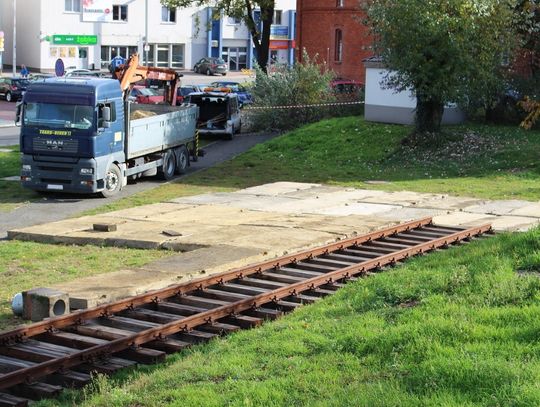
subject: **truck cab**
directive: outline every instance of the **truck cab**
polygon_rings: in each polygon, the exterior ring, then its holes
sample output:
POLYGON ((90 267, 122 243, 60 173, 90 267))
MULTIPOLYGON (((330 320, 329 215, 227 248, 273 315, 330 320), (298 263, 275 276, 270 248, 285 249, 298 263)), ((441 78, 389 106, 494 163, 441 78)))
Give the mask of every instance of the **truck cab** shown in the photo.
MULTIPOLYGON (((108 79, 80 78, 60 79, 54 78, 30 86, 23 98, 20 139, 20 149, 23 154, 21 177, 22 184, 36 190, 47 191, 62 191, 92 193, 105 190, 106 172, 112 162, 121 163, 125 161, 123 140, 124 130, 124 111, 122 93, 117 80, 108 79)), ((123 182, 119 179, 112 182, 123 182)))

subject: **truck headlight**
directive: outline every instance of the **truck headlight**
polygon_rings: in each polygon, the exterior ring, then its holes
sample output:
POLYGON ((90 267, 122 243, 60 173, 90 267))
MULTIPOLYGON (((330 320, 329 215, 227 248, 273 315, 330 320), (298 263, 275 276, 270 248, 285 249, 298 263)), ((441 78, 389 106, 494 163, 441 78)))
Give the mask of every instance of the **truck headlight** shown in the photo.
POLYGON ((94 172, 93 168, 81 168, 80 170, 80 174, 83 175, 90 175, 94 173, 94 172))
POLYGON ((32 169, 31 165, 24 164, 23 166, 22 164, 22 171, 31 171, 31 167, 32 169))

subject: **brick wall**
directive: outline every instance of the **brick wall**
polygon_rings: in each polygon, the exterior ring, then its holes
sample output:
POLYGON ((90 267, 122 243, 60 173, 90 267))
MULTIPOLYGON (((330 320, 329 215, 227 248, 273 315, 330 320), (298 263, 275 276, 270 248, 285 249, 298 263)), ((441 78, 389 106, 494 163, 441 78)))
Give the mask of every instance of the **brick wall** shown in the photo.
POLYGON ((365 83, 365 69, 361 60, 373 55, 370 49, 371 42, 368 28, 362 24, 363 12, 358 8, 359 0, 342 0, 343 6, 337 7, 338 0, 297 0, 297 54, 301 60, 303 47, 311 57, 318 53, 318 62, 327 64, 338 76, 359 81, 365 83), (343 51, 341 61, 336 61, 336 30, 341 30, 342 36, 343 51))

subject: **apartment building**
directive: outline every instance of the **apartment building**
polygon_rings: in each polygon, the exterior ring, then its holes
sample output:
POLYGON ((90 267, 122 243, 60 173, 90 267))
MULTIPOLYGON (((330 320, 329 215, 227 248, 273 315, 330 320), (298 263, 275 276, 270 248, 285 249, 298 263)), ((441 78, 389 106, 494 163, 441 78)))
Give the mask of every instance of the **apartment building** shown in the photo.
MULTIPOLYGON (((32 70, 41 71, 53 71, 56 59, 61 58, 66 67, 94 69, 106 69, 111 59, 117 55, 126 57, 138 51, 149 65, 179 69, 190 69, 201 58, 207 56, 221 56, 227 61, 231 70, 238 70, 252 67, 254 54, 250 33, 242 22, 224 15, 217 19, 212 9, 199 7, 177 8, 170 9, 161 5, 159 0, 0 0, 0 30, 5 32, 5 48, 3 63, 8 66, 13 63, 13 32, 14 12, 13 5, 16 1, 16 65, 24 64, 32 70)), ((273 57, 280 61, 292 63, 294 59, 294 44, 295 0, 277 0, 276 24, 273 29, 273 57)))

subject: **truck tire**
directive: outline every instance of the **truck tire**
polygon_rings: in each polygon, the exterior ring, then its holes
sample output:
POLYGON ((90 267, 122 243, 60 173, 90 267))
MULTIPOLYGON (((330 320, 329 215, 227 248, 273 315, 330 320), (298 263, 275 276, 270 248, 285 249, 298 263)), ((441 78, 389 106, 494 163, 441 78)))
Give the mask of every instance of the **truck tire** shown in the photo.
POLYGON ((212 75, 212 73, 210 69, 208 68, 207 67, 206 74, 208 76, 212 75))
POLYGON ((158 173, 161 178, 165 180, 171 180, 174 176, 176 168, 176 164, 175 155, 170 149, 164 153, 163 158, 163 163, 162 167, 158 171, 158 173))
POLYGON ((11 92, 8 91, 5 95, 5 100, 8 102, 12 102, 13 100, 13 98, 11 92))
POLYGON ((117 194, 122 188, 122 174, 120 168, 115 164, 111 164, 105 175, 104 184, 105 189, 99 193, 105 198, 109 198, 117 194))
POLYGON ((190 158, 189 152, 186 146, 180 146, 176 151, 176 174, 185 174, 189 166, 190 158))

